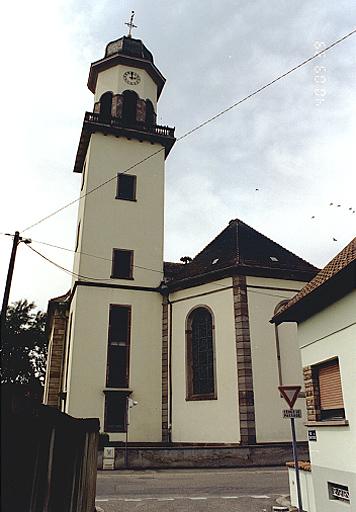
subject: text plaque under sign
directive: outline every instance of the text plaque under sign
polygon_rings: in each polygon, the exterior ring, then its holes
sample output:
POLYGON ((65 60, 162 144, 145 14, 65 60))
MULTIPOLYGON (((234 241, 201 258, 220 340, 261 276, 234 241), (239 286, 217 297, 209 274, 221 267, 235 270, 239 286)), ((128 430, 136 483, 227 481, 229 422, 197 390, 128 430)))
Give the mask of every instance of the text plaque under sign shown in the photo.
POLYGON ((294 418, 302 418, 302 411, 299 409, 287 409, 282 411, 283 413, 283 418, 289 418, 287 419, 294 418))
POLYGON ((317 441, 317 435, 316 430, 308 430, 308 440, 311 441, 317 441))

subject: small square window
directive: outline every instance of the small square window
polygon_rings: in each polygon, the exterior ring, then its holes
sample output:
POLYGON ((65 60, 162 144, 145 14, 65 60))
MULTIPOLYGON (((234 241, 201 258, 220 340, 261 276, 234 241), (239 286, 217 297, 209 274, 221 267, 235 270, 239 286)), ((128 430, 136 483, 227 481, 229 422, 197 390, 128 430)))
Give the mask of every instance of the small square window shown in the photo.
POLYGON ((137 177, 133 175, 129 175, 125 173, 119 173, 117 177, 117 186, 116 199, 128 200, 135 201, 136 199, 136 181, 137 177))
POLYGON ((113 249, 112 267, 112 271, 111 278, 128 279, 133 279, 133 251, 129 250, 119 249, 113 249))

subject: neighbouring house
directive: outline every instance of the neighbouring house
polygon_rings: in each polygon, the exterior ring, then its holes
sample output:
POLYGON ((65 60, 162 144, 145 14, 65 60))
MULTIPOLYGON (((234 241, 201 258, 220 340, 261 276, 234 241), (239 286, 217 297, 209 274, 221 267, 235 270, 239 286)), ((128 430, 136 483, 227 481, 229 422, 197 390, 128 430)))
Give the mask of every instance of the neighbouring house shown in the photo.
POLYGON ((311 460, 310 473, 309 496, 306 496, 308 486, 304 485, 303 508, 309 512, 348 511, 356 510, 356 319, 356 237, 322 270, 273 317, 274 325, 284 325, 288 322, 298 322, 298 344, 301 352, 307 408, 307 425, 311 460), (310 508, 306 508, 306 503, 310 503, 310 508))
MULTIPOLYGON (((251 446, 268 444, 278 450, 289 449, 289 425, 281 418, 282 400, 277 391, 278 384, 302 383, 303 378, 295 326, 272 326, 269 322, 272 315, 316 274, 318 269, 238 219, 232 220, 194 259, 184 258, 185 263, 163 262, 164 211, 164 163, 175 142, 174 129, 156 124, 156 108, 165 80, 156 66, 152 55, 140 40, 125 36, 107 45, 104 58, 91 64, 88 86, 94 95, 94 110, 85 114, 74 170, 83 175, 72 286, 69 294, 50 301, 48 327, 50 339, 45 402, 77 417, 99 417, 102 431, 110 435, 110 442, 124 442, 127 434, 129 443, 172 443, 190 445, 251 446), (127 414, 129 397, 139 404, 127 414)), ((306 429, 301 425, 297 434, 300 441, 306 440, 306 429)), ((302 393, 297 406, 305 410, 305 399, 302 393)))

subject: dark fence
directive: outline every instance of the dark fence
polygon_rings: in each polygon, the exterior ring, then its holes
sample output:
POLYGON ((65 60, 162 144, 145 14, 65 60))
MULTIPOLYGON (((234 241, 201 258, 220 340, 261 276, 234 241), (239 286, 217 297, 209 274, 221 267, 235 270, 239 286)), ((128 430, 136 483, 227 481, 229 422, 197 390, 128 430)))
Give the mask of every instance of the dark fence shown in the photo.
POLYGON ((2 411, 2 490, 1 494, 2 512, 94 512, 95 506, 97 451, 99 424, 98 419, 76 419, 55 409, 18 396, 14 399, 13 393, 6 392, 3 396, 2 411))

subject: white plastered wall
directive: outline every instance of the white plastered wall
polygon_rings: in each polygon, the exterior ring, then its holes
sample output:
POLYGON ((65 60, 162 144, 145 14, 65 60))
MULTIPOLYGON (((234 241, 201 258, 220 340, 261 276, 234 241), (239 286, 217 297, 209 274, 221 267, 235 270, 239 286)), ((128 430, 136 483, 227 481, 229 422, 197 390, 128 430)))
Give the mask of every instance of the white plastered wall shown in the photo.
POLYGON ((349 426, 341 427, 312 427, 317 429, 317 442, 309 443, 312 464, 319 467, 330 468, 335 471, 349 472, 353 474, 354 488, 354 494, 356 490, 356 401, 355 397, 356 383, 356 290, 345 297, 298 325, 298 340, 301 350, 303 366, 314 365, 335 357, 339 357, 339 361, 346 420, 350 421, 349 426))
POLYGON ((172 354, 172 392, 173 396, 172 409, 172 441, 177 442, 238 443, 240 439, 239 418, 237 392, 237 379, 235 333, 233 305, 232 282, 231 277, 215 282, 176 292, 170 295, 170 299, 173 303, 172 354), (185 330, 187 317, 192 309, 199 306, 206 306, 213 312, 215 329, 214 337, 215 345, 215 363, 217 399, 202 401, 186 401, 186 339, 185 330))
MULTIPOLYGON (((255 407, 256 433, 257 442, 286 442, 291 440, 290 421, 282 418, 282 410, 288 408, 286 402, 281 398, 278 390, 279 378, 276 344, 275 327, 270 321, 274 314, 275 307, 282 301, 291 297, 306 283, 302 282, 268 278, 247 277, 248 305, 250 328, 255 407)), ((284 324, 278 328, 281 362, 282 384, 287 385, 301 385, 303 391, 303 378, 301 360, 297 342, 296 324, 284 324)), ((302 420, 296 420, 297 439, 306 441, 306 431, 302 420)), ((303 418, 306 418, 305 399, 298 399, 294 407, 302 410, 303 418)))
MULTIPOLYGON (((76 417, 99 417, 102 431, 104 427, 104 393, 106 377, 109 308, 111 304, 131 305, 130 375, 129 386, 132 391, 131 397, 139 403, 130 412, 129 441, 138 441, 157 442, 161 441, 161 334, 162 300, 160 294, 153 292, 140 292, 129 290, 78 286, 72 304, 73 322, 69 372, 68 395, 66 412, 76 417)), ((110 440, 125 440, 125 433, 110 433, 110 440)))
POLYGON ((82 200, 79 209, 79 219, 81 226, 79 251, 100 257, 96 258, 83 254, 75 263, 75 271, 82 275, 115 283, 128 284, 127 280, 110 279, 112 252, 113 248, 134 250, 134 281, 128 283, 145 286, 158 286, 163 277, 163 245, 164 199, 164 150, 127 172, 137 177, 136 201, 115 199, 117 184, 116 175, 159 150, 161 145, 96 133, 91 136, 91 141, 87 156, 87 163, 84 193, 114 177, 111 181, 82 200))
POLYGON ((113 94, 121 93, 125 90, 132 90, 137 93, 139 97, 145 100, 150 99, 156 111, 157 99, 157 87, 155 83, 145 70, 134 67, 130 67, 122 65, 119 65, 100 72, 98 75, 94 100, 95 102, 99 101, 102 94, 109 91, 113 92, 113 94), (124 81, 123 76, 126 71, 131 71, 133 70, 139 74, 141 79, 139 84, 134 85, 128 84, 124 81))

